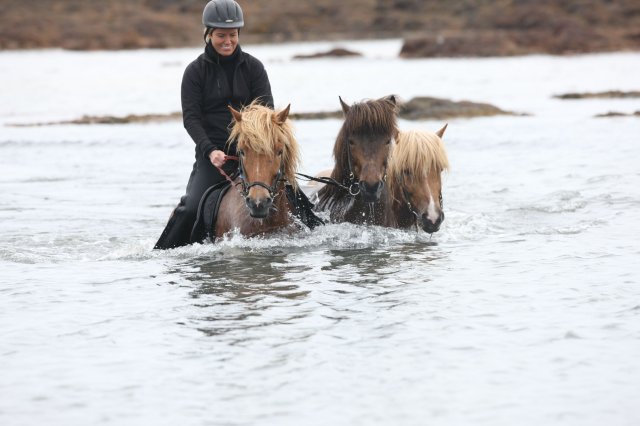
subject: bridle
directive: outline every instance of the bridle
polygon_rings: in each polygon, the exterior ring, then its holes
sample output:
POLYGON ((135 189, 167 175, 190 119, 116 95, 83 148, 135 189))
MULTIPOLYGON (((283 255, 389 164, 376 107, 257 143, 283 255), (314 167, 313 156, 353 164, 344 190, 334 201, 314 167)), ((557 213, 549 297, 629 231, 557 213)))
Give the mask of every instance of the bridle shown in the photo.
POLYGON ((359 194, 361 190, 360 185, 360 180, 355 178, 353 171, 351 152, 350 145, 349 141, 346 141, 347 147, 347 152, 348 170, 349 174, 346 183, 343 187, 348 191, 350 195, 355 197, 359 194), (356 189, 355 191, 353 190, 354 186, 356 189))
MULTIPOLYGON (((414 208, 411 202, 411 194, 407 190, 404 184, 404 179, 402 179, 402 188, 404 200, 405 203, 410 212, 415 216, 416 222, 416 226, 420 219, 420 215, 414 208)), ((440 207, 441 211, 444 211, 444 206, 443 202, 442 189, 439 195, 439 199, 440 207)))
MULTIPOLYGON (((325 184, 336 186, 348 192, 352 197, 354 197, 361 193, 360 180, 356 178, 353 169, 350 145, 347 140, 347 156, 348 176, 346 180, 342 182, 342 183, 330 177, 315 177, 300 173, 295 174, 309 180, 325 184)), ((386 167, 385 169, 385 173, 382 181, 384 185, 387 179, 386 167)))
MULTIPOLYGON (((236 160, 239 164, 238 168, 239 172, 238 178, 240 179, 239 185, 243 188, 239 191, 244 198, 248 197, 249 190, 253 187, 257 186, 265 189, 269 192, 269 196, 273 199, 279 194, 278 189, 278 182, 287 180, 281 178, 284 174, 284 164, 282 159, 274 180, 271 186, 259 181, 251 182, 247 181, 243 160, 242 162, 242 156, 225 156, 225 160, 236 160)), ((233 183, 233 181, 221 168, 217 168, 220 172, 229 182, 233 183)))

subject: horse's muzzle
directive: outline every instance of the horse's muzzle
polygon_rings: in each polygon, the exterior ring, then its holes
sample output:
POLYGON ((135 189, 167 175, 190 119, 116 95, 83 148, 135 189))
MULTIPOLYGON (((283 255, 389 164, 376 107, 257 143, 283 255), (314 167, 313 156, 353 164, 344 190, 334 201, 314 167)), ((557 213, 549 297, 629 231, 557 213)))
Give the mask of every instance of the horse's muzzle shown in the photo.
POLYGON ((245 201, 250 213, 250 216, 257 219, 262 219, 266 218, 273 204, 273 199, 270 197, 254 199, 247 197, 245 201))
POLYGON ((372 184, 362 181, 359 182, 360 189, 360 193, 364 202, 375 202, 379 200, 381 195, 384 184, 384 181, 377 181, 376 183, 372 184))
POLYGON ((441 225, 444 220, 444 212, 441 212, 436 221, 434 222, 429 219, 426 213, 421 216, 421 226, 424 231, 431 234, 439 231, 441 225))

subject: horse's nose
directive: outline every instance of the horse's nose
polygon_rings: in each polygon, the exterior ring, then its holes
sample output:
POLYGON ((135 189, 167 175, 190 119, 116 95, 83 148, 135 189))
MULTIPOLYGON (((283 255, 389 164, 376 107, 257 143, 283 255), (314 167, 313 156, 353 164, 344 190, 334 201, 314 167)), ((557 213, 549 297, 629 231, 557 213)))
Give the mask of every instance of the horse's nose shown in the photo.
POLYGON ((257 218, 266 218, 271 207, 273 203, 272 197, 268 196, 266 197, 258 197, 256 198, 246 197, 245 201, 252 217, 257 218))
POLYGON ((422 227, 425 232, 430 233, 434 233, 438 231, 441 225, 444 220, 444 213, 441 211, 435 222, 428 217, 428 214, 423 214, 421 217, 422 227))
POLYGON ((372 184, 362 181, 359 183, 362 195, 364 200, 369 202, 378 201, 384 184, 382 181, 378 181, 372 184))

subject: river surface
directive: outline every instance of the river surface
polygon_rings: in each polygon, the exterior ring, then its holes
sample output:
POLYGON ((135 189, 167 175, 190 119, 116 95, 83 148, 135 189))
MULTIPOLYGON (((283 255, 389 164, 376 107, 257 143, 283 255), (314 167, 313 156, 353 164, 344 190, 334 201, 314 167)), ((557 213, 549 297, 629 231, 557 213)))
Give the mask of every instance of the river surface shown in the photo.
MULTIPOLYGON (((179 89, 183 68, 200 53, 198 49, 82 53, 52 50, 0 53, 0 425, 35 425, 636 425, 640 423, 640 118, 593 118, 597 113, 640 111, 640 99, 560 101, 551 96, 571 91, 640 90, 640 53, 622 53, 562 57, 532 56, 514 58, 398 60, 399 40, 379 42, 348 42, 341 45, 364 53, 362 58, 292 61, 293 54, 328 50, 330 43, 245 46, 266 64, 278 108, 291 103, 293 112, 339 109, 338 94, 349 102, 396 93, 405 100, 422 95, 483 102, 530 115, 450 120, 444 139, 452 167, 444 180, 445 223, 437 235, 350 225, 330 225, 297 235, 252 239, 233 237, 220 242, 160 252, 151 249, 186 184, 193 158, 193 145, 179 122, 118 125, 68 125, 16 127, 7 124, 68 120, 87 115, 167 113, 180 110, 179 89)), ((331 150, 341 120, 296 121, 296 133, 303 150, 303 172, 312 173, 332 166, 331 150)), ((400 122, 402 128, 440 129, 442 121, 400 122)))

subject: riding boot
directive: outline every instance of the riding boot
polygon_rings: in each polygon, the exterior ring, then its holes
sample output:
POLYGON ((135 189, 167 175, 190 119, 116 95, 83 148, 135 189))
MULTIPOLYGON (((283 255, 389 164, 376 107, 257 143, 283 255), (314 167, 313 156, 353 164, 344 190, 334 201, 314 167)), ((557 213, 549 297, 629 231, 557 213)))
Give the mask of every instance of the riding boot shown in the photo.
POLYGON ((171 215, 168 222, 159 239, 153 249, 170 249, 190 244, 191 229, 193 225, 194 220, 188 213, 185 205, 187 197, 186 195, 181 198, 180 202, 171 215))

